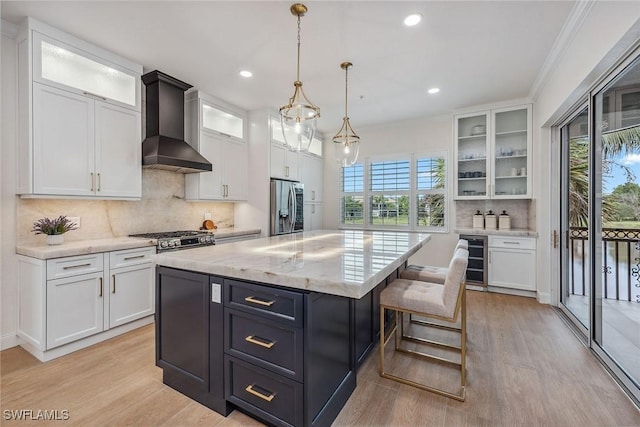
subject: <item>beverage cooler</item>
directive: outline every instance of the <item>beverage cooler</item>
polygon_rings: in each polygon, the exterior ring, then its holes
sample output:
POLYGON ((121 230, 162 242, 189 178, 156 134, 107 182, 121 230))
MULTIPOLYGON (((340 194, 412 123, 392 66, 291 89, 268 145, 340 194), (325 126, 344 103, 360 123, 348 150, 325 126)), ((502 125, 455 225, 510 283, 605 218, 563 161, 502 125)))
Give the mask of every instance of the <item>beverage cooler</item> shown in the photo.
POLYGON ((466 284, 485 287, 487 286, 487 262, 488 258, 487 247, 487 236, 469 235, 460 235, 460 239, 468 240, 469 252, 468 266, 466 272, 466 284))

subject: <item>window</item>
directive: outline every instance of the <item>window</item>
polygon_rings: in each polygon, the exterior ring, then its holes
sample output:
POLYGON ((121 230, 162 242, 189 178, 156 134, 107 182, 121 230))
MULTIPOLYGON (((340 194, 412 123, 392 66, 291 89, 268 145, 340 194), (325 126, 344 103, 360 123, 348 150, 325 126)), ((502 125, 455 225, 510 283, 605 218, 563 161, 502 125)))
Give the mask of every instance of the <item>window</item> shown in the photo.
POLYGON ((363 188, 364 164, 358 163, 352 166, 342 168, 341 190, 341 222, 345 225, 364 225, 364 214, 363 205, 364 197, 363 188))
POLYGON ((343 225, 367 228, 399 228, 413 230, 447 231, 447 171, 446 153, 438 154, 409 154, 393 158, 375 159, 365 159, 364 163, 342 168, 341 191, 341 221, 343 225))

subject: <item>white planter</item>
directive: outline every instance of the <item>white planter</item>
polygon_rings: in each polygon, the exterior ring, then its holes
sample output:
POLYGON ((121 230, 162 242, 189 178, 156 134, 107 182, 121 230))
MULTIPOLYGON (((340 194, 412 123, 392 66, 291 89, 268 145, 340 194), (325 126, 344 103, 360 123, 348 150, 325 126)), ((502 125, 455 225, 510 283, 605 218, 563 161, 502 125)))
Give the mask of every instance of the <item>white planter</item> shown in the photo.
POLYGON ((46 237, 46 241, 48 245, 59 245, 63 243, 64 241, 64 236, 63 234, 60 234, 56 235, 47 235, 46 237))

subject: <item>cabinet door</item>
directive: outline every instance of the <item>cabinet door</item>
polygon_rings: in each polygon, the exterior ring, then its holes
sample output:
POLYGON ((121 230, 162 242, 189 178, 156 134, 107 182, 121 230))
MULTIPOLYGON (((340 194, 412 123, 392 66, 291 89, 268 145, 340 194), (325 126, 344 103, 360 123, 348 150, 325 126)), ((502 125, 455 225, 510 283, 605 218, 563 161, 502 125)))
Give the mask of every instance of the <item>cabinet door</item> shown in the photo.
POLYGON ((492 286, 535 291, 536 289, 536 262, 535 251, 506 249, 502 248, 489 248, 488 285, 492 286))
POLYGON ((108 317, 109 329, 152 314, 155 312, 155 285, 153 265, 148 264, 110 270, 109 281, 109 315, 108 317))
POLYGON ((492 146, 491 153, 492 162, 491 167, 492 172, 491 198, 531 198, 531 181, 530 177, 531 169, 530 155, 531 151, 531 109, 529 105, 513 108, 508 108, 492 111, 492 146))
POLYGON ((286 155, 286 159, 285 163, 286 169, 287 179, 297 181, 300 179, 299 168, 299 160, 300 156, 298 152, 288 151, 287 149, 286 155))
POLYGON ((199 199, 210 200, 224 199, 223 182, 223 173, 225 160, 222 148, 225 143, 223 137, 204 132, 200 132, 200 143, 199 150, 202 155, 212 163, 212 171, 196 174, 199 179, 199 199))
POLYGON ((323 228, 323 203, 304 203, 304 231, 309 231, 323 228))
POLYGON ((97 273, 47 281, 47 311, 46 315, 47 321, 47 350, 104 331, 103 316, 105 291, 102 272, 97 273))
POLYGON ((86 97, 43 85, 33 83, 33 157, 34 193, 45 195, 65 195, 88 196, 94 194, 96 180, 94 164, 94 101, 86 97))
POLYGON ((226 199, 235 200, 246 200, 248 191, 248 169, 246 166, 248 162, 246 143, 239 143, 228 141, 224 147, 225 150, 223 154, 225 161, 224 180, 226 199))
POLYGON ((96 101, 95 114, 96 171, 96 195, 108 197, 122 197, 141 198, 141 116, 139 112, 96 101))
POLYGON ((287 148, 279 143, 272 141, 270 149, 270 171, 271 177, 277 178, 288 179, 287 170, 286 160, 287 152, 287 148))
POLYGON ((454 193, 456 199, 488 199, 491 173, 489 158, 490 158, 490 147, 489 111, 455 116, 454 135, 455 147, 454 151, 455 159, 455 170, 454 193))
POLYGON ((304 202, 322 202, 323 180, 323 159, 315 156, 303 154, 299 156, 300 162, 300 180, 304 185, 304 202))

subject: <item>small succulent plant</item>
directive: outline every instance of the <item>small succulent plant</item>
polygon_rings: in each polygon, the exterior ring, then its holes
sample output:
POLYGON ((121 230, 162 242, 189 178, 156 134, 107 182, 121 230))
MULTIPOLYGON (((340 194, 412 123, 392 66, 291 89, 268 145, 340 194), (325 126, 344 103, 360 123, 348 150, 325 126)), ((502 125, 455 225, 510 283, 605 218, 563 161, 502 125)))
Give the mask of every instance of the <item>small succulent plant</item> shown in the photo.
POLYGON ((42 218, 35 222, 31 231, 37 234, 54 235, 58 235, 66 233, 68 231, 75 230, 76 228, 75 223, 71 222, 66 216, 62 215, 57 218, 53 219, 47 218, 42 218))

